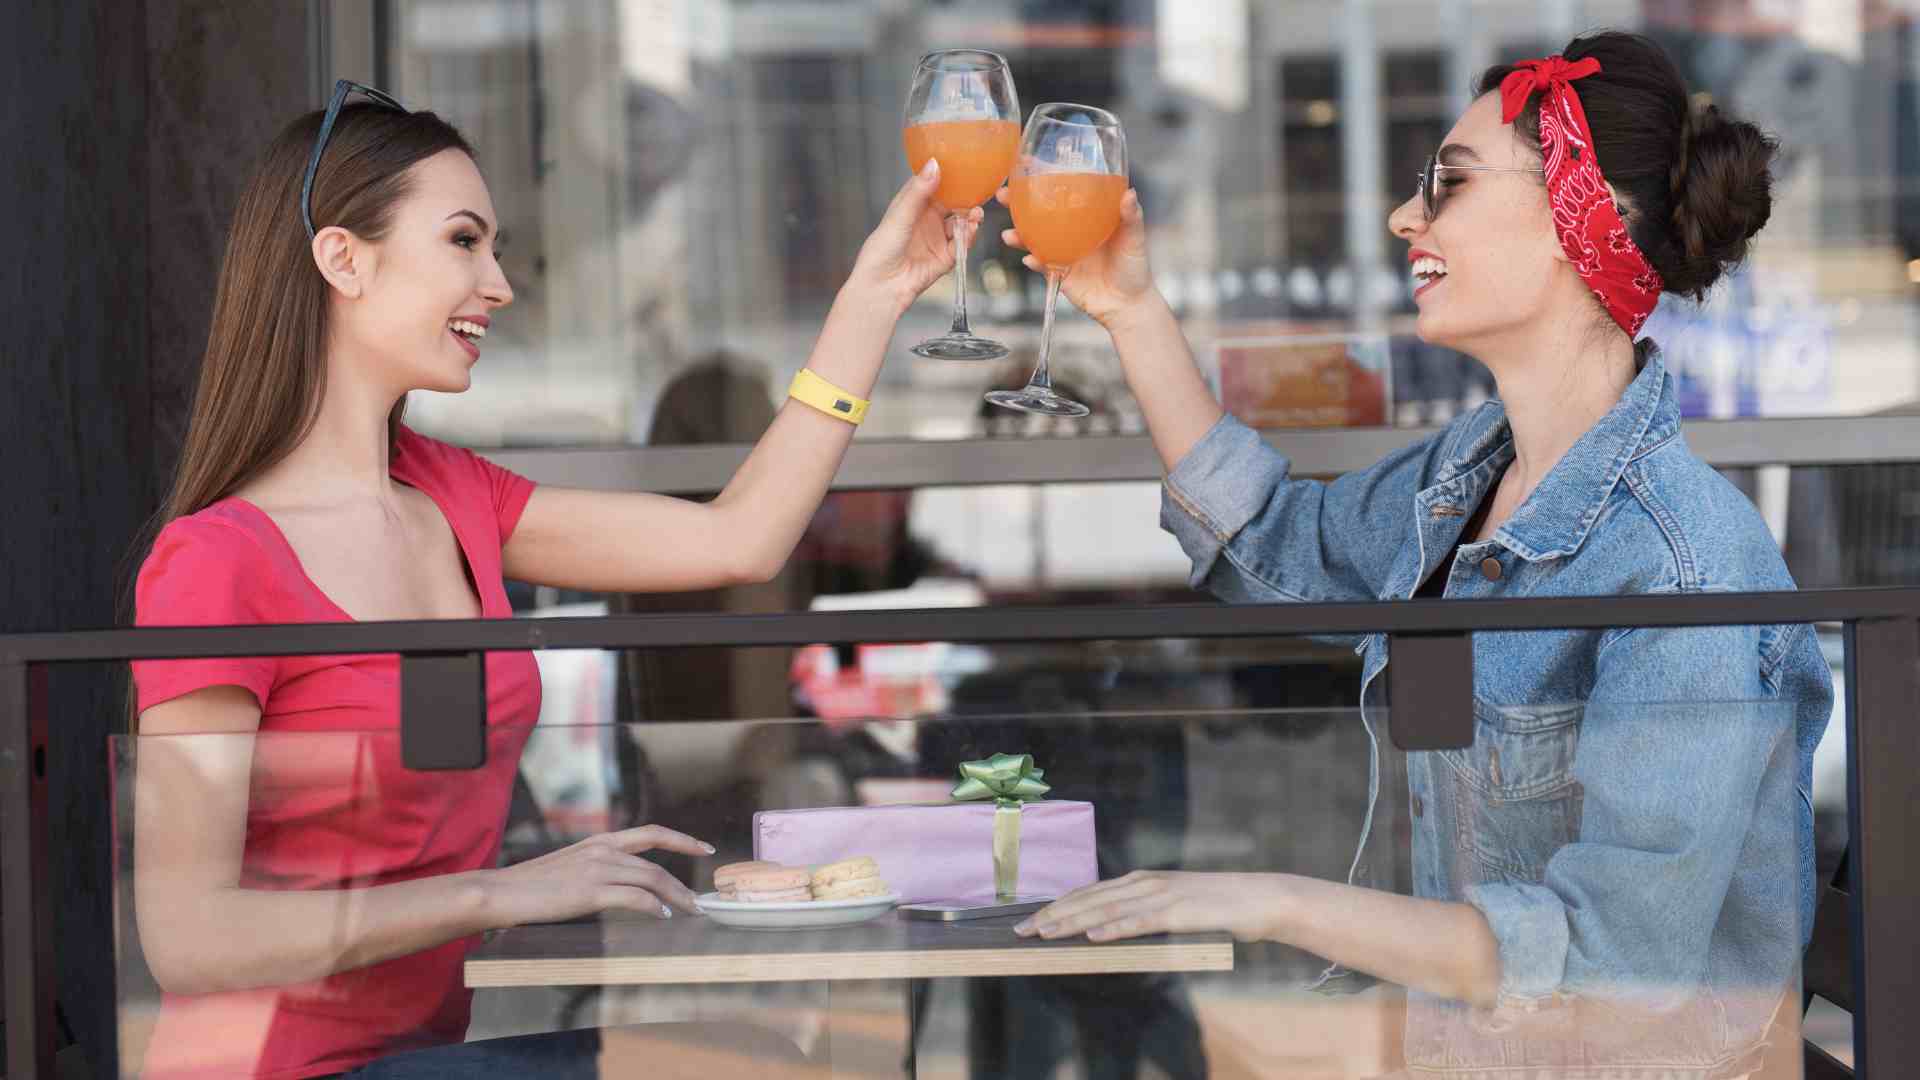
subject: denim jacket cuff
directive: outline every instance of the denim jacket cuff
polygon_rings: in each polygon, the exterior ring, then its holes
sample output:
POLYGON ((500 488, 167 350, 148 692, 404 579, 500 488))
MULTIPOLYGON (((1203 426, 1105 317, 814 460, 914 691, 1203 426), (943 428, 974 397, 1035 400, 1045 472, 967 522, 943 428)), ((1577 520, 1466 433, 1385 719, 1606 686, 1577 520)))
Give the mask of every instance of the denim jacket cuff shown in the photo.
POLYGON ((1267 506, 1279 481, 1285 478, 1288 463, 1256 432, 1229 414, 1222 417, 1167 475, 1163 487, 1161 527, 1175 536, 1194 565, 1189 584, 1201 588, 1218 557, 1235 536, 1267 506), (1249 467, 1253 461, 1267 467, 1249 467))
POLYGON ((1559 1001, 1570 942, 1566 908, 1556 893, 1540 885, 1488 884, 1468 887, 1465 900, 1484 914, 1498 943, 1501 972, 1495 1013, 1532 1012, 1559 1001))

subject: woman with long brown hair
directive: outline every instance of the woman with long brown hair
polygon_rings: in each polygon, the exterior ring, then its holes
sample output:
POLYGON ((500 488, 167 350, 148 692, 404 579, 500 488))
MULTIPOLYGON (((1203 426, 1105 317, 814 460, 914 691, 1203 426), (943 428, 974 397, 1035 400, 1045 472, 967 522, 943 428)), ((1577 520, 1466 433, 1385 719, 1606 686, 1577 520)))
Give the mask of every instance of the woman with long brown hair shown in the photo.
MULTIPOLYGON (((466 390, 493 314, 514 297, 495 255, 497 216, 469 145, 444 119, 342 81, 328 109, 301 116, 275 139, 241 194, 220 275, 212 326, 179 473, 135 585, 139 625, 286 623, 510 616, 503 578, 591 591, 644 592, 707 588, 769 578, 783 565, 821 500, 863 414, 896 321, 918 294, 953 267, 940 213, 932 205, 937 163, 905 184, 862 249, 788 401, 722 493, 703 504, 644 494, 540 488, 478 456, 414 433, 400 422, 407 392, 466 390), (374 100, 345 104, 355 88, 374 100)), ((642 855, 653 848, 699 856, 712 847, 656 825, 595 837, 529 863, 495 868, 516 761, 538 713, 541 686, 530 654, 488 654, 487 764, 469 773, 411 773, 398 764, 398 660, 389 654, 135 663, 137 725, 143 739, 135 794, 137 918, 148 962, 165 994, 146 1058, 146 1077, 396 1075, 408 1069, 592 1069, 584 1040, 465 1046, 458 1062, 395 1053, 462 1041, 470 1007, 460 968, 469 941, 487 929, 628 909, 666 918, 695 911, 688 888, 642 855)))

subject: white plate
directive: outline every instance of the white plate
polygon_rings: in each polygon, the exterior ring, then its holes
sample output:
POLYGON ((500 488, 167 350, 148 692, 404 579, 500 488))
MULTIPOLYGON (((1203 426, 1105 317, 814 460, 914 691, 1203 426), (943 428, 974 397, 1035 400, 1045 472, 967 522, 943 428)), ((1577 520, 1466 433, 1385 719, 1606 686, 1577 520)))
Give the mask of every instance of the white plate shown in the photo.
POLYGON ((794 901, 753 903, 725 900, 715 891, 696 896, 696 904, 705 915, 718 924, 746 929, 777 930, 817 928, 856 924, 877 918, 895 907, 899 900, 897 894, 828 901, 794 901))

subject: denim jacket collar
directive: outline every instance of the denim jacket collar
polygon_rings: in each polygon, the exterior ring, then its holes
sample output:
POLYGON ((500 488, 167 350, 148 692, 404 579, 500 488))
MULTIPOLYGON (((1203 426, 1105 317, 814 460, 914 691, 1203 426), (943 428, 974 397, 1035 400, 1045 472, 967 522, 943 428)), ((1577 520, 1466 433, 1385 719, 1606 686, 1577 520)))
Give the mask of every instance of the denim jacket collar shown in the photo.
MULTIPOLYGON (((1637 348, 1641 370, 1616 405, 1574 444, 1509 519, 1495 532, 1494 540, 1530 563, 1570 555, 1579 550, 1629 463, 1676 437, 1680 429, 1680 413, 1674 389, 1657 346, 1643 340, 1637 348)), ((1495 398, 1458 439, 1464 449, 1450 456, 1438 471, 1435 487, 1464 483, 1476 487, 1492 479, 1470 475, 1483 468, 1505 466, 1513 457, 1511 429, 1502 404, 1495 398)))

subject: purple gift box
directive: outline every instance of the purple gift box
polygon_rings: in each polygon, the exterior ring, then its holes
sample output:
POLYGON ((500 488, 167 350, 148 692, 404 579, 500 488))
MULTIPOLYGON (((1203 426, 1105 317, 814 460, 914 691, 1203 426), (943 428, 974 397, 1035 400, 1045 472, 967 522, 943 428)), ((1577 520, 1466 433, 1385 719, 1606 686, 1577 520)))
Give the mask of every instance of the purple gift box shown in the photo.
MULTIPOLYGON (((991 901, 995 895, 993 853, 995 805, 990 801, 941 804, 843 807, 755 812, 753 819, 754 858, 790 865, 817 865, 861 855, 874 857, 883 878, 904 903, 943 901, 991 901)), ((1097 881, 1093 804, 1081 800, 1042 800, 1022 805, 1018 891, 1022 895, 1056 897, 1097 881)))

